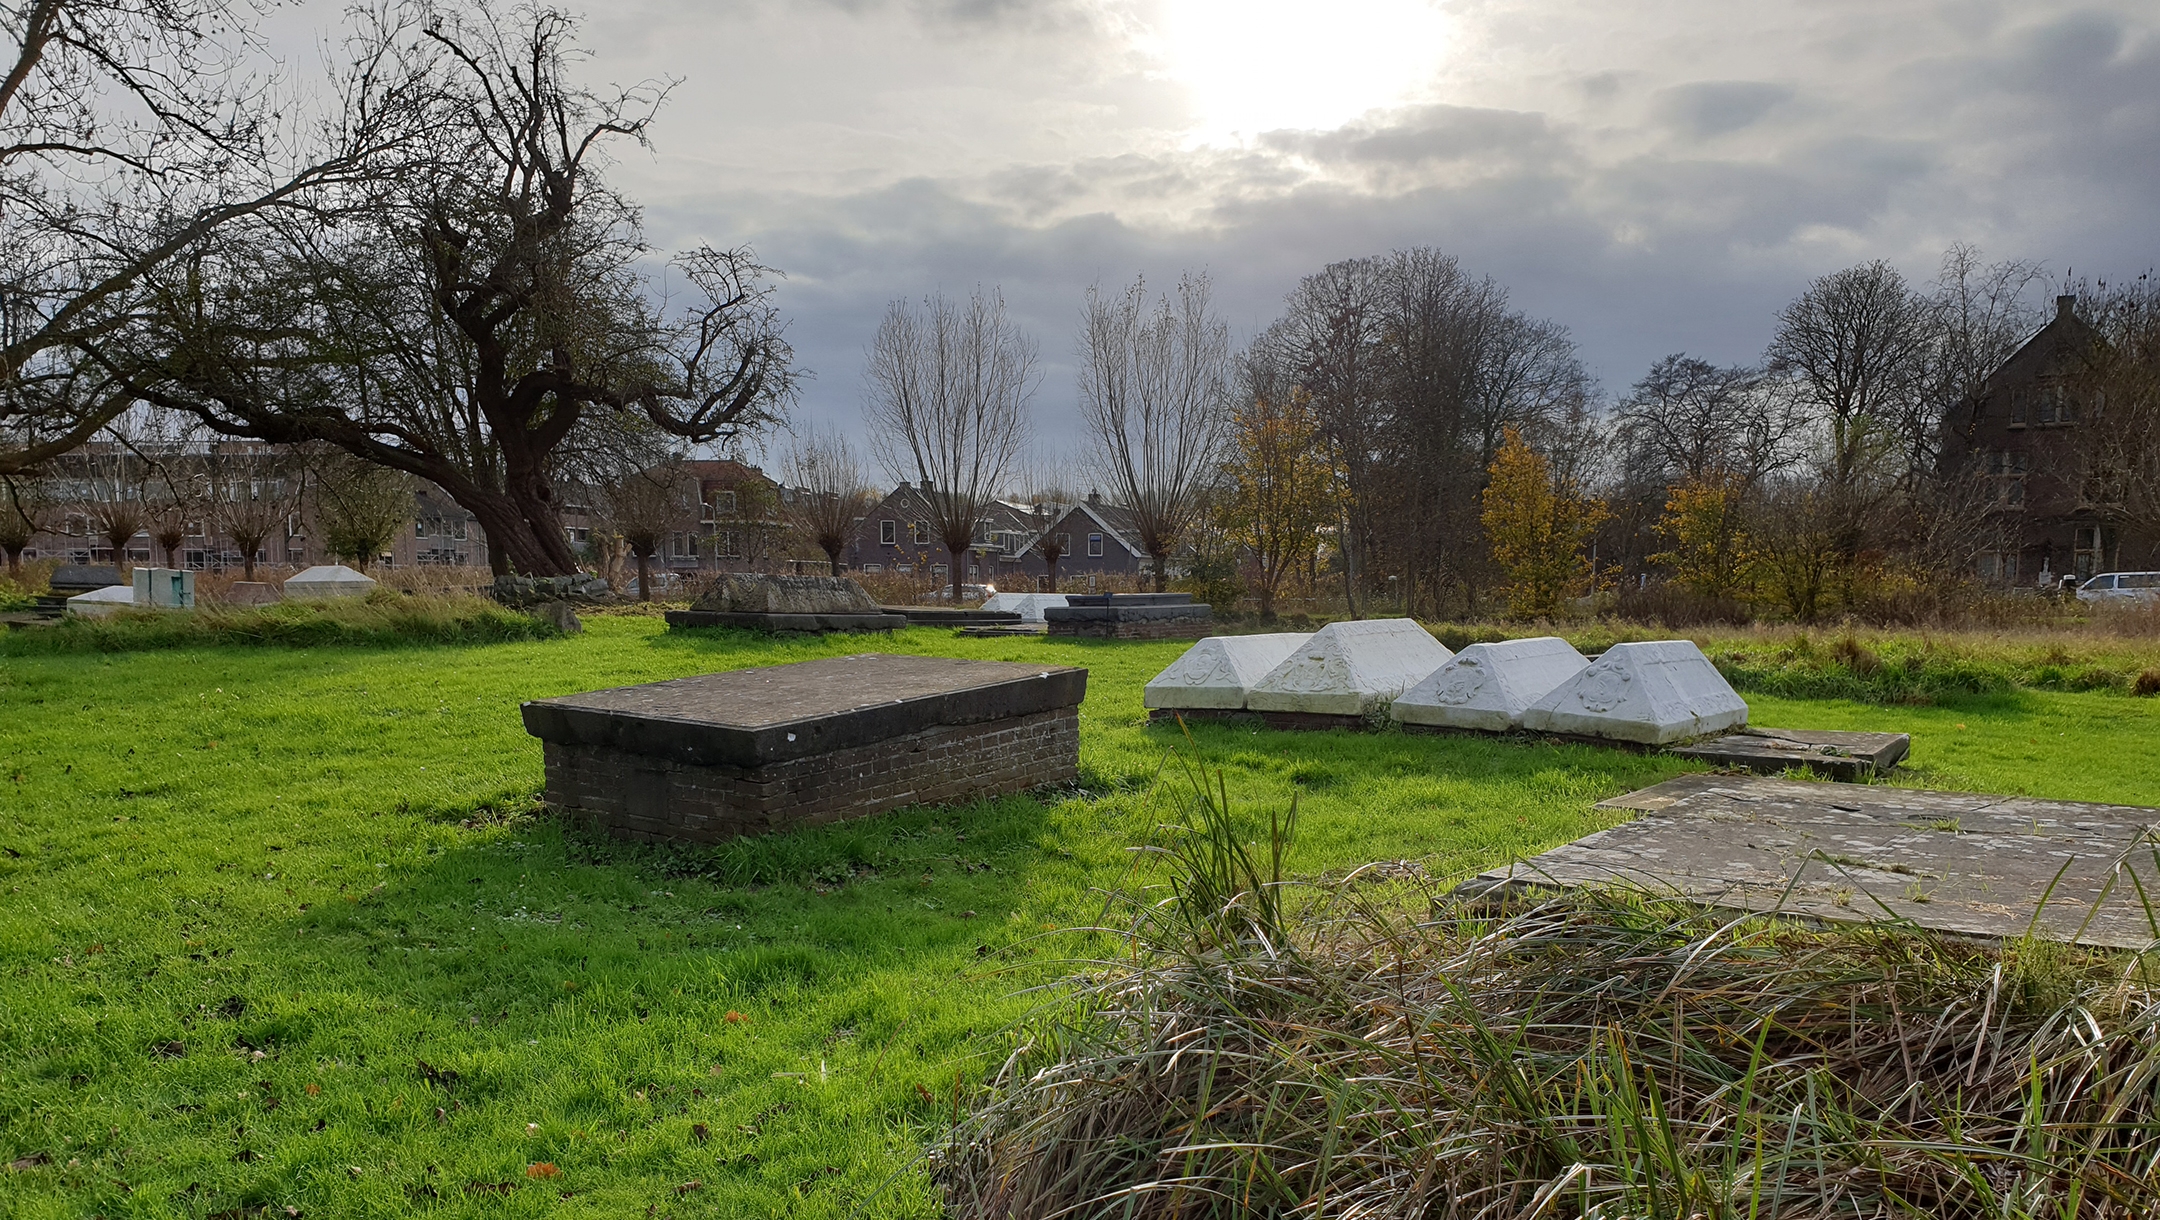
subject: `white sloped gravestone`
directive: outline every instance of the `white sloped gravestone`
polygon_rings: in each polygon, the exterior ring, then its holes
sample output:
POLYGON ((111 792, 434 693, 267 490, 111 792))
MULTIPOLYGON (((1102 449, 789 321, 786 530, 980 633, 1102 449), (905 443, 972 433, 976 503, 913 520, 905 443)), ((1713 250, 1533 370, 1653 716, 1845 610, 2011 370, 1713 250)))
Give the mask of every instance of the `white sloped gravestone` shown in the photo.
POLYGON ((999 592, 987 599, 982 607, 984 611, 1015 612, 1020 614, 1023 622, 1044 623, 1044 609, 1054 607, 1066 607, 1067 595, 1061 594, 999 592))
POLYGON ((1250 710, 1350 716, 1362 715, 1394 698, 1444 665, 1454 655, 1411 618, 1333 623, 1321 629, 1251 688, 1246 705, 1250 710))
POLYGON ((135 591, 133 585, 114 585, 69 597, 66 603, 66 613, 72 616, 90 618, 102 618, 136 606, 135 591))
POLYGON ((1557 687, 1525 711, 1522 726, 1532 731, 1575 734, 1648 744, 1664 744, 1745 726, 1749 708, 1692 641, 1660 641, 1615 645, 1579 674, 1557 687))
POLYGON ((1403 723, 1499 732, 1521 727, 1525 710, 1558 686, 1582 671, 1590 664, 1575 648, 1556 636, 1469 645, 1437 671, 1402 694, 1391 705, 1391 717, 1403 723))
POLYGON ((287 598, 319 598, 364 597, 376 587, 376 580, 343 565, 317 565, 306 569, 287 579, 282 586, 287 598))
POLYGON ((1196 709, 1233 710, 1245 708, 1248 690, 1311 637, 1304 633, 1269 634, 1211 637, 1200 640, 1144 687, 1143 703, 1147 709, 1196 709))

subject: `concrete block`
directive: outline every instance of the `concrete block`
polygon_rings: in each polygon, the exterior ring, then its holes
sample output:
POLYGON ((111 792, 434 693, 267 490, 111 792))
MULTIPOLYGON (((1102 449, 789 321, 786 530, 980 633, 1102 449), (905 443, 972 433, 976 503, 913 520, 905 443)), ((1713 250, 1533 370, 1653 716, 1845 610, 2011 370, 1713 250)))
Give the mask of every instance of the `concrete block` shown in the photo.
POLYGON ((1143 705, 1150 709, 1243 709, 1250 689, 1310 638, 1308 633, 1265 634, 1203 638, 1144 687, 1143 705))
POLYGON ((1690 640, 1617 644, 1585 669, 1540 699, 1523 713, 1522 727, 1534 731, 1661 745, 1745 726, 1749 708, 1690 640))
POLYGON ((1027 593, 1008 593, 1002 592, 993 595, 984 602, 982 609, 986 611, 1020 613, 1022 622, 1039 623, 1044 622, 1044 610, 1053 607, 1065 607, 1068 603, 1066 594, 1027 593))
POLYGON ((345 565, 313 565, 283 582, 284 595, 289 598, 318 598, 365 597, 378 586, 375 580, 345 565))
POLYGON ((193 609, 196 604, 196 573, 186 570, 137 567, 132 573, 136 604, 142 606, 177 609, 193 609))
POLYGON ((1555 636, 1472 645, 1392 702, 1391 716, 1402 723, 1499 732, 1521 728, 1525 711, 1554 689, 1586 668, 1590 662, 1566 641, 1555 636))
POLYGON ((135 588, 131 585, 114 585, 66 598, 66 613, 74 617, 95 618, 108 617, 122 610, 135 608, 135 588))
POLYGON ((1412 619, 1391 619, 1333 623, 1315 633, 1251 688, 1245 705, 1255 711, 1362 716, 1396 697, 1444 665, 1454 655, 1412 619))

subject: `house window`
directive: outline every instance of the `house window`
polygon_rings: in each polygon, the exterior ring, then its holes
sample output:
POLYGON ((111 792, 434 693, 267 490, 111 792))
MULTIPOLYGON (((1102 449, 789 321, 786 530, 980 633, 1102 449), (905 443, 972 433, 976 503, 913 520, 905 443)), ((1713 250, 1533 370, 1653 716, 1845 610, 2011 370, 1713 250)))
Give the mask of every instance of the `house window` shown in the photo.
POLYGON ((2018 555, 2012 553, 1988 553, 1978 556, 1977 573, 1980 579, 1986 582, 2008 584, 2016 582, 2018 574, 2018 555))
POLYGON ((945 580, 949 574, 949 569, 947 565, 943 564, 932 565, 931 572, 932 577, 940 581, 945 580))
POLYGON ((428 536, 428 528, 425 519, 416 519, 414 523, 415 527, 415 537, 420 538, 424 538, 428 536))
POLYGON ((720 558, 737 559, 741 558, 740 537, 738 531, 726 530, 715 533, 716 556, 720 558))
POLYGON ((1055 535, 1055 545, 1060 553, 1069 555, 1071 551, 1071 538, 1069 532, 1060 532, 1055 535))
POLYGON ((2009 426, 2022 429, 2027 423, 2028 391, 2022 387, 2009 390, 2009 426))
POLYGON ((2106 570, 2110 565, 2107 558, 2107 537, 2101 525, 2084 526, 2076 526, 2073 532, 2074 552, 2073 574, 2081 581, 2106 570))
POLYGON ((870 563, 862 566, 861 571, 867 574, 872 574, 881 573, 883 569, 883 564, 870 563))
POLYGON ((1092 533, 1087 536, 1087 556, 1092 557, 1101 557, 1105 554, 1103 534, 1098 533, 1092 533))
POLYGON ((911 544, 920 546, 929 545, 931 541, 929 523, 921 521, 911 522, 911 544))
POLYGON ((719 490, 713 494, 712 508, 718 513, 733 515, 737 510, 737 493, 733 490, 719 490))
POLYGON ((1992 451, 1987 456, 1987 471, 1994 488, 1994 502, 1997 507, 2016 507, 2024 504, 2028 455, 2022 452, 1992 451))
POLYGON ((898 522, 891 520, 882 520, 880 524, 880 544, 886 546, 896 546, 898 542, 898 522))

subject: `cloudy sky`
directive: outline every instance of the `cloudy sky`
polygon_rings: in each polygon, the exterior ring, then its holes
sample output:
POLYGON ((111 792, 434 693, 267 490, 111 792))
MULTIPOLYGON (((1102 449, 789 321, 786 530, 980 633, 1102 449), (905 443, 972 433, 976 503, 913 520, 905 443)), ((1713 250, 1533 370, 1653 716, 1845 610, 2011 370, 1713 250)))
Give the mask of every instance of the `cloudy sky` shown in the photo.
POLYGON ((1038 416, 1054 453, 1073 439, 1071 350, 1081 296, 1088 284, 1206 269, 1230 324, 1245 336, 1270 320, 1296 279, 1336 259, 1429 243, 1503 282, 1520 308, 1567 325, 1608 392, 1622 391, 1659 355, 1680 349, 1721 361, 1752 360, 1768 340, 1774 311, 1814 275, 1880 256, 1924 283, 1951 241, 1976 242, 1989 256, 2040 259, 2054 275, 2137 272, 2160 260, 2160 12, 2151 0, 2087 3, 1904 0, 619 0, 587 9, 595 79, 680 78, 647 153, 625 149, 613 178, 645 206, 650 236, 661 246, 749 243, 788 276, 782 296, 801 361, 815 372, 801 407, 806 419, 851 423, 859 417, 864 347, 889 299, 997 284, 1042 347, 1038 416))

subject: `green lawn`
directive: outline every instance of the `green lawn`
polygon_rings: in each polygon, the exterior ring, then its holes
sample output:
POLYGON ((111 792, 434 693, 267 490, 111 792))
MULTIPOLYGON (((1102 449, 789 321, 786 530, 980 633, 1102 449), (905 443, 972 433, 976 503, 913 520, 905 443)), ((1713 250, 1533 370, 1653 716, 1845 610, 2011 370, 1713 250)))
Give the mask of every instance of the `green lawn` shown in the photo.
MULTIPOLYGON (((878 648, 1087 665, 1080 790, 956 809, 914 810, 849 825, 700 851, 628 846, 570 833, 532 814, 541 756, 516 715, 520 699, 865 648, 851 639, 776 645, 733 634, 666 635, 654 619, 605 617, 575 638, 466 647, 194 650, 0 659, 0 1161, 50 1159, 0 1173, 0 1200, 11 1217, 307 1214, 930 1215, 938 1210, 917 1156, 954 1107, 955 1087, 996 1066, 1002 1027, 1025 1007, 1101 904, 1093 889, 1127 883, 1138 844, 1173 810, 1153 781, 1177 735, 1143 725, 1139 687, 1182 646, 963 639, 918 629, 878 648)), ((1232 797, 1255 812, 1301 800, 1300 873, 1402 858, 1448 874, 1559 843, 1600 825, 1591 803, 1678 772, 1676 762, 1613 751, 1385 734, 1279 734, 1206 725, 1195 732, 1202 757, 1225 768, 1232 797)), ((1752 699, 1758 723, 1913 730, 1913 782, 2111 801, 2160 800, 2160 702, 2110 694, 2022 693, 1927 709, 1752 699)))

